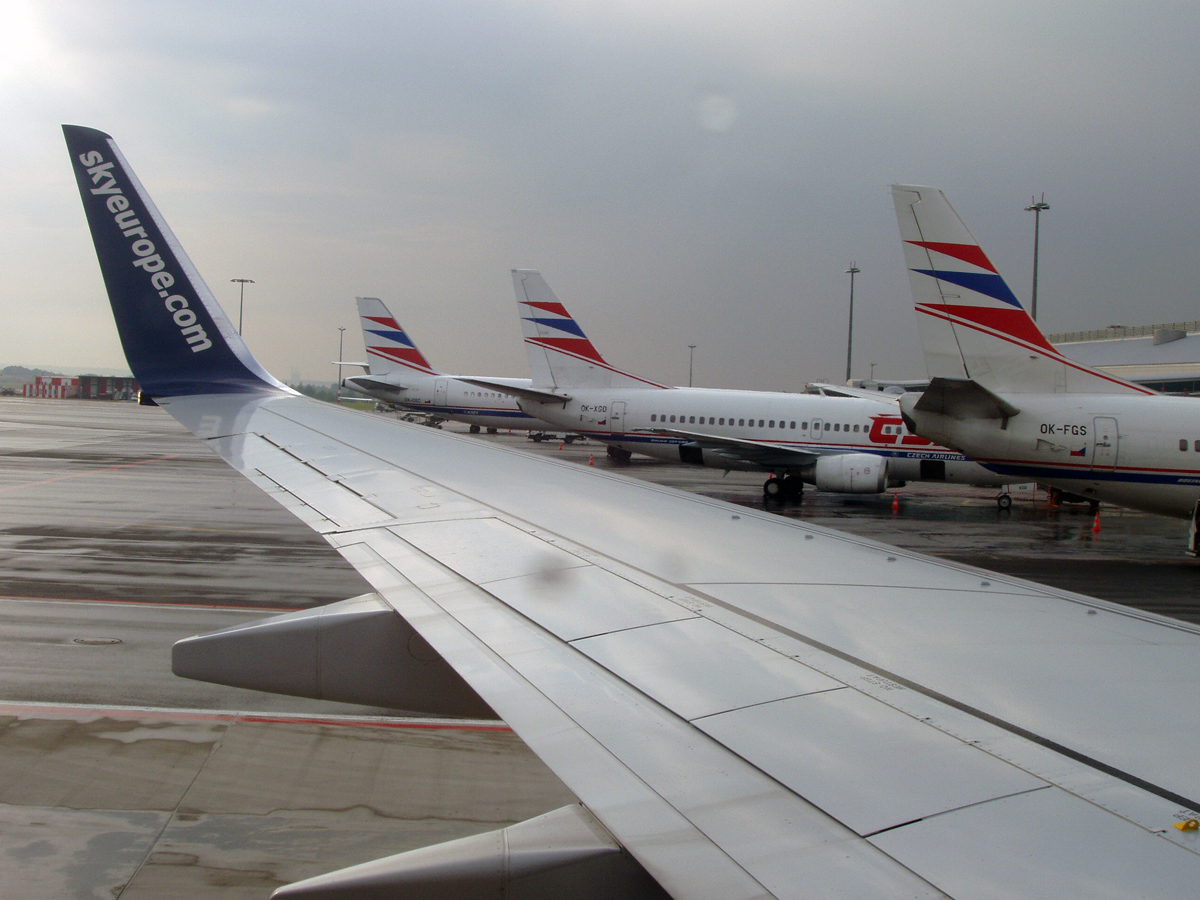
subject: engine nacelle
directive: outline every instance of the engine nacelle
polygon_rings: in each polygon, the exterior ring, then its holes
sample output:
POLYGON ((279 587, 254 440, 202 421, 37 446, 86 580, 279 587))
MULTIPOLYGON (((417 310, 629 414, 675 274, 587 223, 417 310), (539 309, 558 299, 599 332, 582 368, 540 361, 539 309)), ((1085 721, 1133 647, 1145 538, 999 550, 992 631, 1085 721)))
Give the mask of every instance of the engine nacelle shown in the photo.
POLYGON ((817 489, 823 491, 849 493, 881 493, 886 489, 888 477, 888 460, 881 456, 863 453, 820 456, 815 463, 814 482, 817 489))

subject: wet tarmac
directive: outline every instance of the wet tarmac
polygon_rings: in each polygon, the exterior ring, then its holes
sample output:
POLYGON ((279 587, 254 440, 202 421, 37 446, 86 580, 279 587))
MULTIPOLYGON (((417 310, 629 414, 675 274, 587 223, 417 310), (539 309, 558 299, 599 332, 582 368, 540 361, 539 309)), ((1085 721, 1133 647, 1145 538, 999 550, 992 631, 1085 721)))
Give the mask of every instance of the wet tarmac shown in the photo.
MULTIPOLYGON (((169 646, 177 639, 283 610, 327 603, 365 592, 367 585, 322 540, 229 468, 160 410, 125 404, 0 398, 0 897, 265 898, 280 883, 520 820, 571 802, 571 795, 510 731, 494 724, 416 720, 378 711, 177 680, 169 671, 169 646)), ((779 513, 925 552, 1200 622, 1200 569, 1182 554, 1187 524, 1103 506, 1098 534, 1087 507, 1048 509, 1043 494, 1018 493, 1011 512, 998 511, 992 490, 911 484, 893 512, 891 495, 855 497, 807 492, 801 501, 767 507, 779 513)), ((517 433, 479 437, 762 508, 761 476, 666 465, 646 460, 615 465, 598 444, 534 443, 517 433)))

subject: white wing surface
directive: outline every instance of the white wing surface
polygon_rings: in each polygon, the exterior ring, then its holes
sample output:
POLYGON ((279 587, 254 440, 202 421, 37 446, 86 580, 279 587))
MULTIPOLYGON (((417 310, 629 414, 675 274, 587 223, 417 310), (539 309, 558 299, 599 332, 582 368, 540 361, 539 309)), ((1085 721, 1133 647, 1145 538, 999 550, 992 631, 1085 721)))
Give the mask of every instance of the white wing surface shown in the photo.
MULTIPOLYGON (((237 469, 324 536, 566 783, 590 813, 666 892, 675 898, 1185 897, 1200 883, 1199 832, 1172 827, 1196 817, 1200 787, 1193 753, 1200 716, 1200 631, 1185 624, 917 555, 743 508, 318 403, 267 383, 235 353, 197 353, 120 238, 115 238, 93 168, 119 158, 108 135, 68 126, 68 143, 127 355, 143 389, 237 469)), ((300 896, 359 896, 336 876, 282 891, 300 896)), ((119 165, 102 171, 142 211, 140 188, 119 165)), ((196 321, 210 335, 220 335, 219 311, 203 304, 196 321)), ((157 220, 148 238, 158 252, 177 243, 157 220)), ((184 267, 165 255, 164 271, 178 276, 184 267)))

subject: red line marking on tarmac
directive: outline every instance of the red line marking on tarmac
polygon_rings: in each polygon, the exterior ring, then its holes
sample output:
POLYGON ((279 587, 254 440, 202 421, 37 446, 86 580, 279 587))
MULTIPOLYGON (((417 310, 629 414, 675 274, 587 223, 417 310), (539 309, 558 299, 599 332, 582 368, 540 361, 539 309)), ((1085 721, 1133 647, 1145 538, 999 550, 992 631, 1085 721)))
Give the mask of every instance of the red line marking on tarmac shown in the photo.
POLYGON ((48 484, 65 480, 69 480, 108 471, 113 471, 160 461, 164 461, 176 458, 183 454, 171 454, 166 456, 93 469, 82 472, 70 474, 28 483, 8 486, 0 489, 0 493, 48 484))
POLYGON ((462 721, 448 720, 444 722, 426 719, 408 720, 402 718, 390 719, 347 718, 312 716, 299 716, 229 712, 191 712, 180 710, 162 710, 106 707, 100 706, 60 706, 33 704, 0 704, 0 715, 11 714, 109 718, 122 719, 163 719, 176 721, 239 722, 262 724, 294 724, 332 726, 385 728, 407 730, 443 730, 489 732, 511 732, 511 728, 504 723, 490 724, 474 721, 462 721))
POLYGON ((96 598, 82 598, 20 595, 5 594, 0 596, 0 601, 8 600, 15 601, 27 600, 32 601, 75 603, 96 603, 131 606, 166 607, 185 609, 208 609, 255 612, 292 612, 314 607, 297 607, 196 603, 186 603, 178 601, 149 601, 96 598))

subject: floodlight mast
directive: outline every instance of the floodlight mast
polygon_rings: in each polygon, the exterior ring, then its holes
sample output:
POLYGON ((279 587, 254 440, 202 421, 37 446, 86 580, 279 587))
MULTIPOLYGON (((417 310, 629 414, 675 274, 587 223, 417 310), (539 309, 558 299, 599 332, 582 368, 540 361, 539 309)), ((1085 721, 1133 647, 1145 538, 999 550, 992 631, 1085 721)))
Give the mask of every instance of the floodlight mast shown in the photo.
POLYGON ((1031 304, 1030 317, 1036 321, 1037 317, 1038 275, 1040 224, 1040 213, 1051 208, 1045 201, 1043 191, 1040 202, 1031 196, 1031 205, 1025 207, 1025 211, 1033 211, 1035 215, 1035 236, 1033 266, 1031 304))
POLYGON ((853 261, 851 267, 845 271, 850 275, 849 323, 848 330, 847 364, 846 369, 846 383, 849 384, 851 380, 852 346, 853 328, 854 292, 854 277, 861 271, 853 261))

